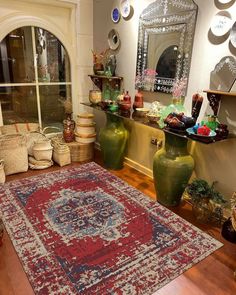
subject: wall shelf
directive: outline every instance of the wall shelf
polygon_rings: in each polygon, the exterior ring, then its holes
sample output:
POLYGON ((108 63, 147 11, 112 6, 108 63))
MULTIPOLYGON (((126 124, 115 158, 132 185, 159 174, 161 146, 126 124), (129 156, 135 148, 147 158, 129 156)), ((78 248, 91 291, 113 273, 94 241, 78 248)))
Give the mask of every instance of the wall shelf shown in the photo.
POLYGON ((207 93, 207 97, 211 108, 212 108, 214 115, 217 116, 218 114, 220 103, 223 96, 229 96, 236 97, 236 92, 227 92, 215 90, 204 90, 203 92, 207 93))
POLYGON ((93 82, 101 91, 103 90, 103 86, 105 82, 108 82, 111 87, 114 88, 115 88, 115 85, 118 84, 120 90, 121 88, 121 84, 123 80, 123 77, 117 76, 113 76, 109 77, 104 75, 88 75, 93 82))

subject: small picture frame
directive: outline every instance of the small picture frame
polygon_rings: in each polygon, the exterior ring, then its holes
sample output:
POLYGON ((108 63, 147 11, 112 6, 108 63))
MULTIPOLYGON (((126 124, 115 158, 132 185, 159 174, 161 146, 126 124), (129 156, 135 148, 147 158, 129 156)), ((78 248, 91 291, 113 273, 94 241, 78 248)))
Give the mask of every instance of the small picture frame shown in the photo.
POLYGON ((111 18, 114 23, 118 23, 120 19, 120 12, 118 8, 117 7, 113 9, 111 13, 111 18))

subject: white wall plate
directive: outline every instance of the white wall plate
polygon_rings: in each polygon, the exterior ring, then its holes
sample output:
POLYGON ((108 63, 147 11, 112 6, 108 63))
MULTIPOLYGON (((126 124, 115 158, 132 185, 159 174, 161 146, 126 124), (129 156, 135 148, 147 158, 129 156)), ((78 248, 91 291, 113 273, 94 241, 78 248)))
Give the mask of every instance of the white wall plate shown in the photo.
POLYGON ((127 18, 130 14, 131 11, 130 2, 129 0, 121 0, 120 3, 120 10, 122 17, 127 18))
POLYGON ((236 22, 235 22, 232 27, 232 28, 230 32, 230 41, 232 45, 236 48, 236 22))
POLYGON ((224 4, 230 3, 232 0, 218 0, 219 3, 224 4))
POLYGON ((228 12, 224 11, 219 11, 213 18, 211 24, 211 30, 213 34, 214 35, 218 37, 223 36, 227 33, 228 33, 230 29, 232 26, 232 21, 231 16, 228 12))

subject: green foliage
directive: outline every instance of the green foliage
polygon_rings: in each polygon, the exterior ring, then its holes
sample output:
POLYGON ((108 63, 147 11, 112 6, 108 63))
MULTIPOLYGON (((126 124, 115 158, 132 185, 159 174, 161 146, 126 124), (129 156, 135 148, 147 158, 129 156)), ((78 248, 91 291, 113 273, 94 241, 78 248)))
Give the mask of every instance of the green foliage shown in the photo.
POLYGON ((186 190, 186 192, 190 195, 191 199, 193 202, 197 202, 202 198, 206 198, 215 202, 215 203, 222 204, 226 203, 226 201, 223 195, 216 190, 215 190, 214 186, 216 182, 213 182, 212 185, 209 185, 208 182, 202 179, 196 179, 191 182, 191 183, 187 185, 186 190))

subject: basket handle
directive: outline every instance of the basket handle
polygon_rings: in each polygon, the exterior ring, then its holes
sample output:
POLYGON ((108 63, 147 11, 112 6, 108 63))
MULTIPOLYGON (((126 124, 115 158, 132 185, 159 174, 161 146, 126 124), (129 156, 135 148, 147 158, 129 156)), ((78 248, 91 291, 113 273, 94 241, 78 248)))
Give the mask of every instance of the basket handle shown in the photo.
POLYGON ((61 132, 61 129, 59 127, 51 126, 46 126, 48 127, 44 127, 42 131, 42 132, 45 136, 45 131, 49 129, 55 129, 57 131, 61 132))

